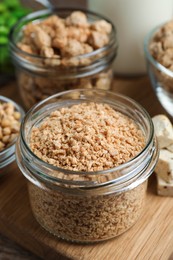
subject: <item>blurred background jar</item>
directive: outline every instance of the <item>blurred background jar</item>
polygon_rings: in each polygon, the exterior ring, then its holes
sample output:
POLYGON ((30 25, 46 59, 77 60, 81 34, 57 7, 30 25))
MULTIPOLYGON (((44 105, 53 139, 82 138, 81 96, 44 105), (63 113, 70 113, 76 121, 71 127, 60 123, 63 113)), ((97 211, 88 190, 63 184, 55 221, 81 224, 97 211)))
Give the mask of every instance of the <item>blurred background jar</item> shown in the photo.
POLYGON ((146 68, 143 47, 143 43, 145 35, 153 28, 157 25, 162 23, 172 18, 173 10, 173 0, 144 0, 106 0, 88 0, 89 8, 94 11, 98 12, 110 18, 116 26, 118 39, 119 47, 117 58, 114 64, 114 70, 116 74, 129 75, 135 75, 142 74, 146 73, 146 68))
POLYGON ((55 93, 66 90, 76 88, 85 88, 89 89, 96 88, 110 90, 113 76, 112 65, 117 53, 117 44, 116 33, 113 24, 104 17, 98 14, 93 13, 89 11, 83 11, 86 15, 89 23, 101 20, 107 20, 112 26, 112 30, 110 34, 108 43, 102 47, 85 54, 75 56, 70 59, 67 59, 65 64, 62 65, 58 56, 51 58, 45 58, 38 55, 33 55, 20 49, 18 45, 23 36, 23 29, 29 22, 37 23, 53 15, 57 15, 62 18, 65 18, 71 14, 75 10, 66 8, 62 9, 58 8, 53 10, 44 10, 35 12, 21 19, 14 27, 10 35, 10 46, 11 56, 15 65, 18 84, 20 93, 25 107, 28 109, 36 103, 55 93))

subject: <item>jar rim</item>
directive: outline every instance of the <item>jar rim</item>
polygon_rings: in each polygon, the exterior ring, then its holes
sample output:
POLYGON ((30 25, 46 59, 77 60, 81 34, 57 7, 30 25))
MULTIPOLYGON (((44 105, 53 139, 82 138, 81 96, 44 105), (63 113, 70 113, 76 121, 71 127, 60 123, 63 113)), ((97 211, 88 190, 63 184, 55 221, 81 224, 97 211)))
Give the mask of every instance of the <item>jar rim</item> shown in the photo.
MULTIPOLYGON (((47 181, 56 182, 63 182, 64 180, 50 175, 45 172, 44 173, 45 169, 52 171, 57 171, 63 173, 67 175, 69 174, 74 175, 80 175, 85 173, 85 175, 96 175, 94 176, 102 175, 106 176, 107 174, 124 170, 130 169, 127 174, 125 174, 115 179, 110 181, 109 184, 113 182, 119 184, 126 181, 132 180, 132 178, 140 177, 139 175, 143 176, 143 180, 148 177, 148 173, 144 172, 147 163, 148 165, 150 160, 156 155, 153 155, 156 151, 153 150, 154 128, 152 121, 148 113, 139 103, 132 99, 123 95, 108 91, 100 90, 91 90, 93 94, 100 93, 102 96, 103 94, 110 95, 114 98, 119 98, 134 105, 138 109, 139 113, 144 114, 149 125, 149 132, 148 137, 146 141, 145 147, 134 157, 130 160, 116 167, 111 168, 106 170, 98 171, 87 172, 79 171, 73 171, 58 167, 52 165, 45 162, 36 156, 31 150, 28 144, 24 133, 25 125, 30 116, 34 117, 34 111, 36 111, 47 102, 52 99, 59 97, 65 94, 69 94, 73 93, 77 91, 81 93, 87 93, 88 90, 84 89, 76 89, 62 92, 49 97, 46 99, 40 102, 31 108, 27 113, 21 124, 20 143, 21 144, 17 143, 21 150, 23 145, 26 153, 30 155, 30 159, 37 163, 38 168, 41 166, 43 171, 42 173, 40 169, 37 169, 37 176, 47 181), (138 168, 142 167, 141 170, 136 173, 136 168, 138 164, 138 168), (146 161, 144 166, 139 165, 139 160, 143 165, 143 161, 146 161), (136 164, 135 168, 131 167, 136 164), (151 149, 153 151, 150 153, 151 149)), ((82 184, 85 186, 99 186, 101 185, 92 181, 83 181, 82 184)), ((76 185, 80 185, 81 181, 66 181, 69 183, 76 185)), ((151 170, 149 175, 152 173, 151 170)))
MULTIPOLYGON (((34 12, 29 14, 18 20, 18 21, 11 29, 9 34, 10 46, 13 49, 19 53, 20 53, 31 58, 36 58, 34 59, 40 60, 45 59, 45 57, 39 55, 31 54, 20 49, 15 42, 14 32, 18 29, 18 27, 25 22, 30 21, 35 18, 39 19, 39 17, 41 17, 45 15, 50 15, 55 13, 60 14, 64 12, 72 12, 77 10, 80 11, 84 12, 86 14, 103 19, 110 23, 112 27, 112 30, 110 35, 110 39, 109 43, 101 48, 100 48, 89 53, 84 54, 71 57, 74 58, 90 58, 99 54, 105 51, 114 48, 112 47, 117 48, 117 44, 116 29, 113 23, 108 18, 103 15, 97 13, 84 8, 54 8, 49 10, 45 9, 37 11, 34 12)), ((58 58, 54 58, 46 57, 47 61, 48 60, 55 60, 58 58)))
POLYGON ((150 31, 149 32, 145 37, 144 40, 144 52, 147 59, 154 67, 160 71, 161 71, 167 75, 171 77, 173 77, 173 73, 172 71, 168 69, 160 63, 155 59, 154 58, 151 54, 149 50, 149 45, 151 41, 155 35, 158 30, 168 22, 165 23, 165 22, 157 26, 150 31))

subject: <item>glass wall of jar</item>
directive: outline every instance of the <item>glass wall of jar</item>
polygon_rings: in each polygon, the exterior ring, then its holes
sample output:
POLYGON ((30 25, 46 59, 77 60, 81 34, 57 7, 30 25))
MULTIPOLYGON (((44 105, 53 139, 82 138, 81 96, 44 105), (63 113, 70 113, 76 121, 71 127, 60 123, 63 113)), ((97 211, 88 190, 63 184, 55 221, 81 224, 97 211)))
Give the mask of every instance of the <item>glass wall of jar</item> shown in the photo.
POLYGON ((17 137, 17 132, 19 132, 19 125, 16 125, 16 121, 13 120, 13 107, 14 107, 14 112, 20 113, 20 118, 17 119, 17 121, 21 122, 21 121, 24 116, 24 112, 22 108, 15 102, 8 98, 3 96, 0 96, 0 177, 6 173, 8 173, 8 167, 15 159, 15 145, 17 137), (12 108, 11 107, 5 107, 9 110, 8 111, 4 111, 2 107, 2 104, 12 104, 12 108), (7 114, 11 117, 12 117, 12 121, 8 121, 7 114), (12 109, 12 113, 11 114, 11 109, 12 109))
MULTIPOLYGON (((113 76, 112 65, 117 53, 117 45, 116 32, 112 23, 104 17, 98 14, 84 10, 80 10, 86 17, 87 23, 83 28, 69 23, 67 20, 75 10, 71 9, 56 9, 52 11, 45 10, 32 13, 19 21, 10 33, 10 45, 11 55, 15 66, 19 89, 23 102, 26 108, 29 108, 36 103, 56 93, 66 90, 77 88, 84 88, 89 89, 96 88, 110 90, 113 76), (51 39, 52 45, 60 44, 59 48, 55 47, 44 50, 43 49, 39 55, 33 54, 27 41, 31 41, 35 36, 32 30, 26 26, 30 23, 39 27, 39 24, 49 20, 45 20, 48 19, 56 20, 55 15, 66 21, 66 26, 62 25, 64 34, 65 29, 70 36, 58 39, 58 43, 56 42, 57 32, 54 36, 55 30, 50 32, 54 35, 51 39), (90 29, 92 24, 96 24, 95 29, 90 29), (101 21, 102 25, 97 26, 97 21, 101 21), (19 44, 23 41, 27 43, 22 46, 19 44), (63 48, 68 45, 68 51, 63 48), (104 30, 108 32, 99 32, 99 30, 104 30), (104 26, 104 21, 106 21, 106 29, 104 26), (94 35, 92 39, 90 34, 94 35), (31 39, 27 37, 30 35, 31 39)), ((47 26, 47 22, 44 25, 44 30, 52 28, 47 26)), ((39 42, 41 48, 44 46, 39 42)))
POLYGON ((81 242, 93 242, 106 240, 119 235, 126 231, 137 222, 145 208, 145 204, 147 188, 147 181, 154 169, 158 156, 158 150, 157 143, 154 136, 154 131, 152 121, 146 111, 138 104, 132 100, 124 96, 107 91, 95 90, 83 90, 67 91, 57 94, 41 102, 32 108, 26 116, 21 127, 20 137, 17 143, 16 153, 18 166, 28 181, 28 188, 31 207, 34 215, 38 222, 48 231, 61 238, 72 241, 81 242), (74 171, 56 167, 40 159, 31 151, 30 144, 30 140, 31 132, 34 126, 38 126, 51 112, 64 107, 69 107, 75 104, 80 104, 85 102, 92 102, 108 104, 114 109, 133 119, 137 123, 144 134, 145 138, 145 146, 139 154, 129 161, 122 164, 116 167, 101 171, 89 172, 84 172, 74 171))

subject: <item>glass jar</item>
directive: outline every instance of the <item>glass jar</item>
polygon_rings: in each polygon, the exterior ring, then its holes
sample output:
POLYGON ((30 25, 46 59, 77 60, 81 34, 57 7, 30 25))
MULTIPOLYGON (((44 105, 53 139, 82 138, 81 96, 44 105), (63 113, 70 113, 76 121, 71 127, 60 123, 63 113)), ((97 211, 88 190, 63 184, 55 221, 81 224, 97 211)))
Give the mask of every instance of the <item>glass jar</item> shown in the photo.
MULTIPOLYGON (((16 137, 10 144, 8 147, 1 151, 0 152, 0 177, 6 173, 8 172, 7 166, 9 166, 13 161, 14 163, 15 157, 15 149, 16 137)), ((9 102, 13 104, 15 108, 15 111, 19 112, 21 115, 21 121, 25 114, 22 108, 16 103, 10 99, 6 97, 2 96, 0 96, 0 103, 9 103, 9 102)))
POLYGON ((66 60, 63 64, 60 62, 59 58, 44 58, 40 56, 27 53, 21 50, 17 45, 22 37, 22 30, 26 24, 31 23, 29 22, 37 23, 54 14, 55 14, 62 18, 69 16, 74 10, 72 9, 58 9, 52 10, 44 10, 35 12, 20 20, 12 30, 10 36, 10 45, 11 55, 15 66, 19 89, 24 105, 27 109, 36 103, 56 93, 66 90, 77 88, 98 88, 108 90, 111 88, 112 78, 113 75, 112 70, 112 64, 116 56, 117 50, 117 42, 115 29, 112 23, 102 16, 92 12, 82 10, 86 15, 89 22, 94 22, 100 20, 105 20, 112 24, 112 31, 110 34, 108 44, 103 47, 86 54, 75 56, 66 60))
MULTIPOLYGON (((157 49, 157 46, 161 45, 164 43, 161 43, 161 36, 164 32, 163 28, 168 23, 164 24, 166 23, 162 24, 161 24, 150 31, 149 31, 144 40, 144 49, 148 74, 152 86, 156 96, 162 106, 171 117, 173 117, 173 111, 172 107, 173 101, 173 81, 172 60, 170 57, 167 53, 169 53, 170 49, 157 49), (155 50, 157 50, 157 54, 157 58, 152 56, 151 49, 152 51, 155 44, 155 50), (160 63, 161 59, 162 56, 162 62, 168 62, 169 60, 169 64, 170 68, 167 67, 160 63), (160 33, 160 37, 158 37, 157 41, 157 45, 156 44, 156 34, 157 36, 159 32, 160 33), (160 51, 163 51, 161 56, 160 51), (157 59, 159 58, 159 62, 157 59)), ((170 28, 167 33, 172 33, 172 30, 170 25, 170 28)), ((171 56, 172 49, 171 47, 171 51, 170 54, 171 56)), ((164 40, 164 35, 163 38, 164 40)))
POLYGON ((87 90, 82 89, 63 92, 52 96, 33 107, 26 116, 22 124, 21 129, 20 136, 17 143, 16 152, 17 162, 20 169, 27 180, 31 207, 34 215, 38 222, 47 230, 57 236, 64 239, 77 242, 93 242, 106 240, 121 234, 134 225, 143 212, 146 198, 147 185, 147 181, 154 169, 158 156, 158 149, 157 142, 154 136, 154 131, 152 121, 148 114, 138 103, 127 97, 107 91, 99 90, 87 90), (43 161, 33 154, 29 146, 29 141, 32 128, 37 125, 54 110, 73 105, 82 103, 83 102, 95 102, 107 104, 116 110, 135 120, 143 132, 146 139, 146 144, 144 148, 136 157, 125 163, 117 167, 106 170, 94 172, 82 172, 67 170, 53 166, 43 161), (87 179, 82 177, 87 175, 87 179))
POLYGON ((148 31, 149 31, 157 25, 165 22, 172 19, 173 2, 170 0, 161 1, 163 0, 151 0, 153 1, 146 0, 141 2, 134 0, 128 1, 130 0, 121 1, 123 0, 107 0, 109 1, 101 0, 88 0, 88 5, 91 10, 96 11, 109 17, 116 26, 117 30, 119 45, 119 49, 118 53, 117 58, 114 63, 114 72, 119 75, 124 76, 137 76, 146 74, 146 67, 144 54, 143 49, 143 44, 144 38, 148 31), (155 9, 157 5, 157 13, 155 9))

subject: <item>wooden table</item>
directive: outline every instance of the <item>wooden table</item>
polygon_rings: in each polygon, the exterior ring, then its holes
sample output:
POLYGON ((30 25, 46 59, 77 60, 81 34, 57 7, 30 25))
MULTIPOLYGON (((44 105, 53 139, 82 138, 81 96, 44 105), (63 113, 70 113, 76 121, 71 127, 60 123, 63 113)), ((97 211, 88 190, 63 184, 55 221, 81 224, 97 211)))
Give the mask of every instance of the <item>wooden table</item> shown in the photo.
MULTIPOLYGON (((145 210, 143 215, 136 225, 119 237, 106 242, 90 245, 74 245, 57 239, 46 232, 39 226, 32 216, 27 195, 26 184, 24 178, 18 169, 15 163, 8 168, 8 174, 0 179, 0 259, 39 259, 29 251, 31 251, 44 259, 53 259, 94 260, 117 260, 136 259, 155 260, 159 259, 164 260, 172 259, 171 255, 173 252, 173 198, 163 197, 156 196, 156 182, 154 174, 150 177, 147 202, 145 210), (16 245, 12 240, 16 241, 20 246, 16 245), (25 247, 28 251, 25 250, 21 247, 25 247)), ((144 106, 151 116, 161 113, 165 113, 156 98, 147 76, 131 78, 114 78, 114 91, 128 95, 144 106)), ((15 80, 11 82, 1 87, 0 88, 0 94, 9 97, 18 102, 20 101, 15 80)))

